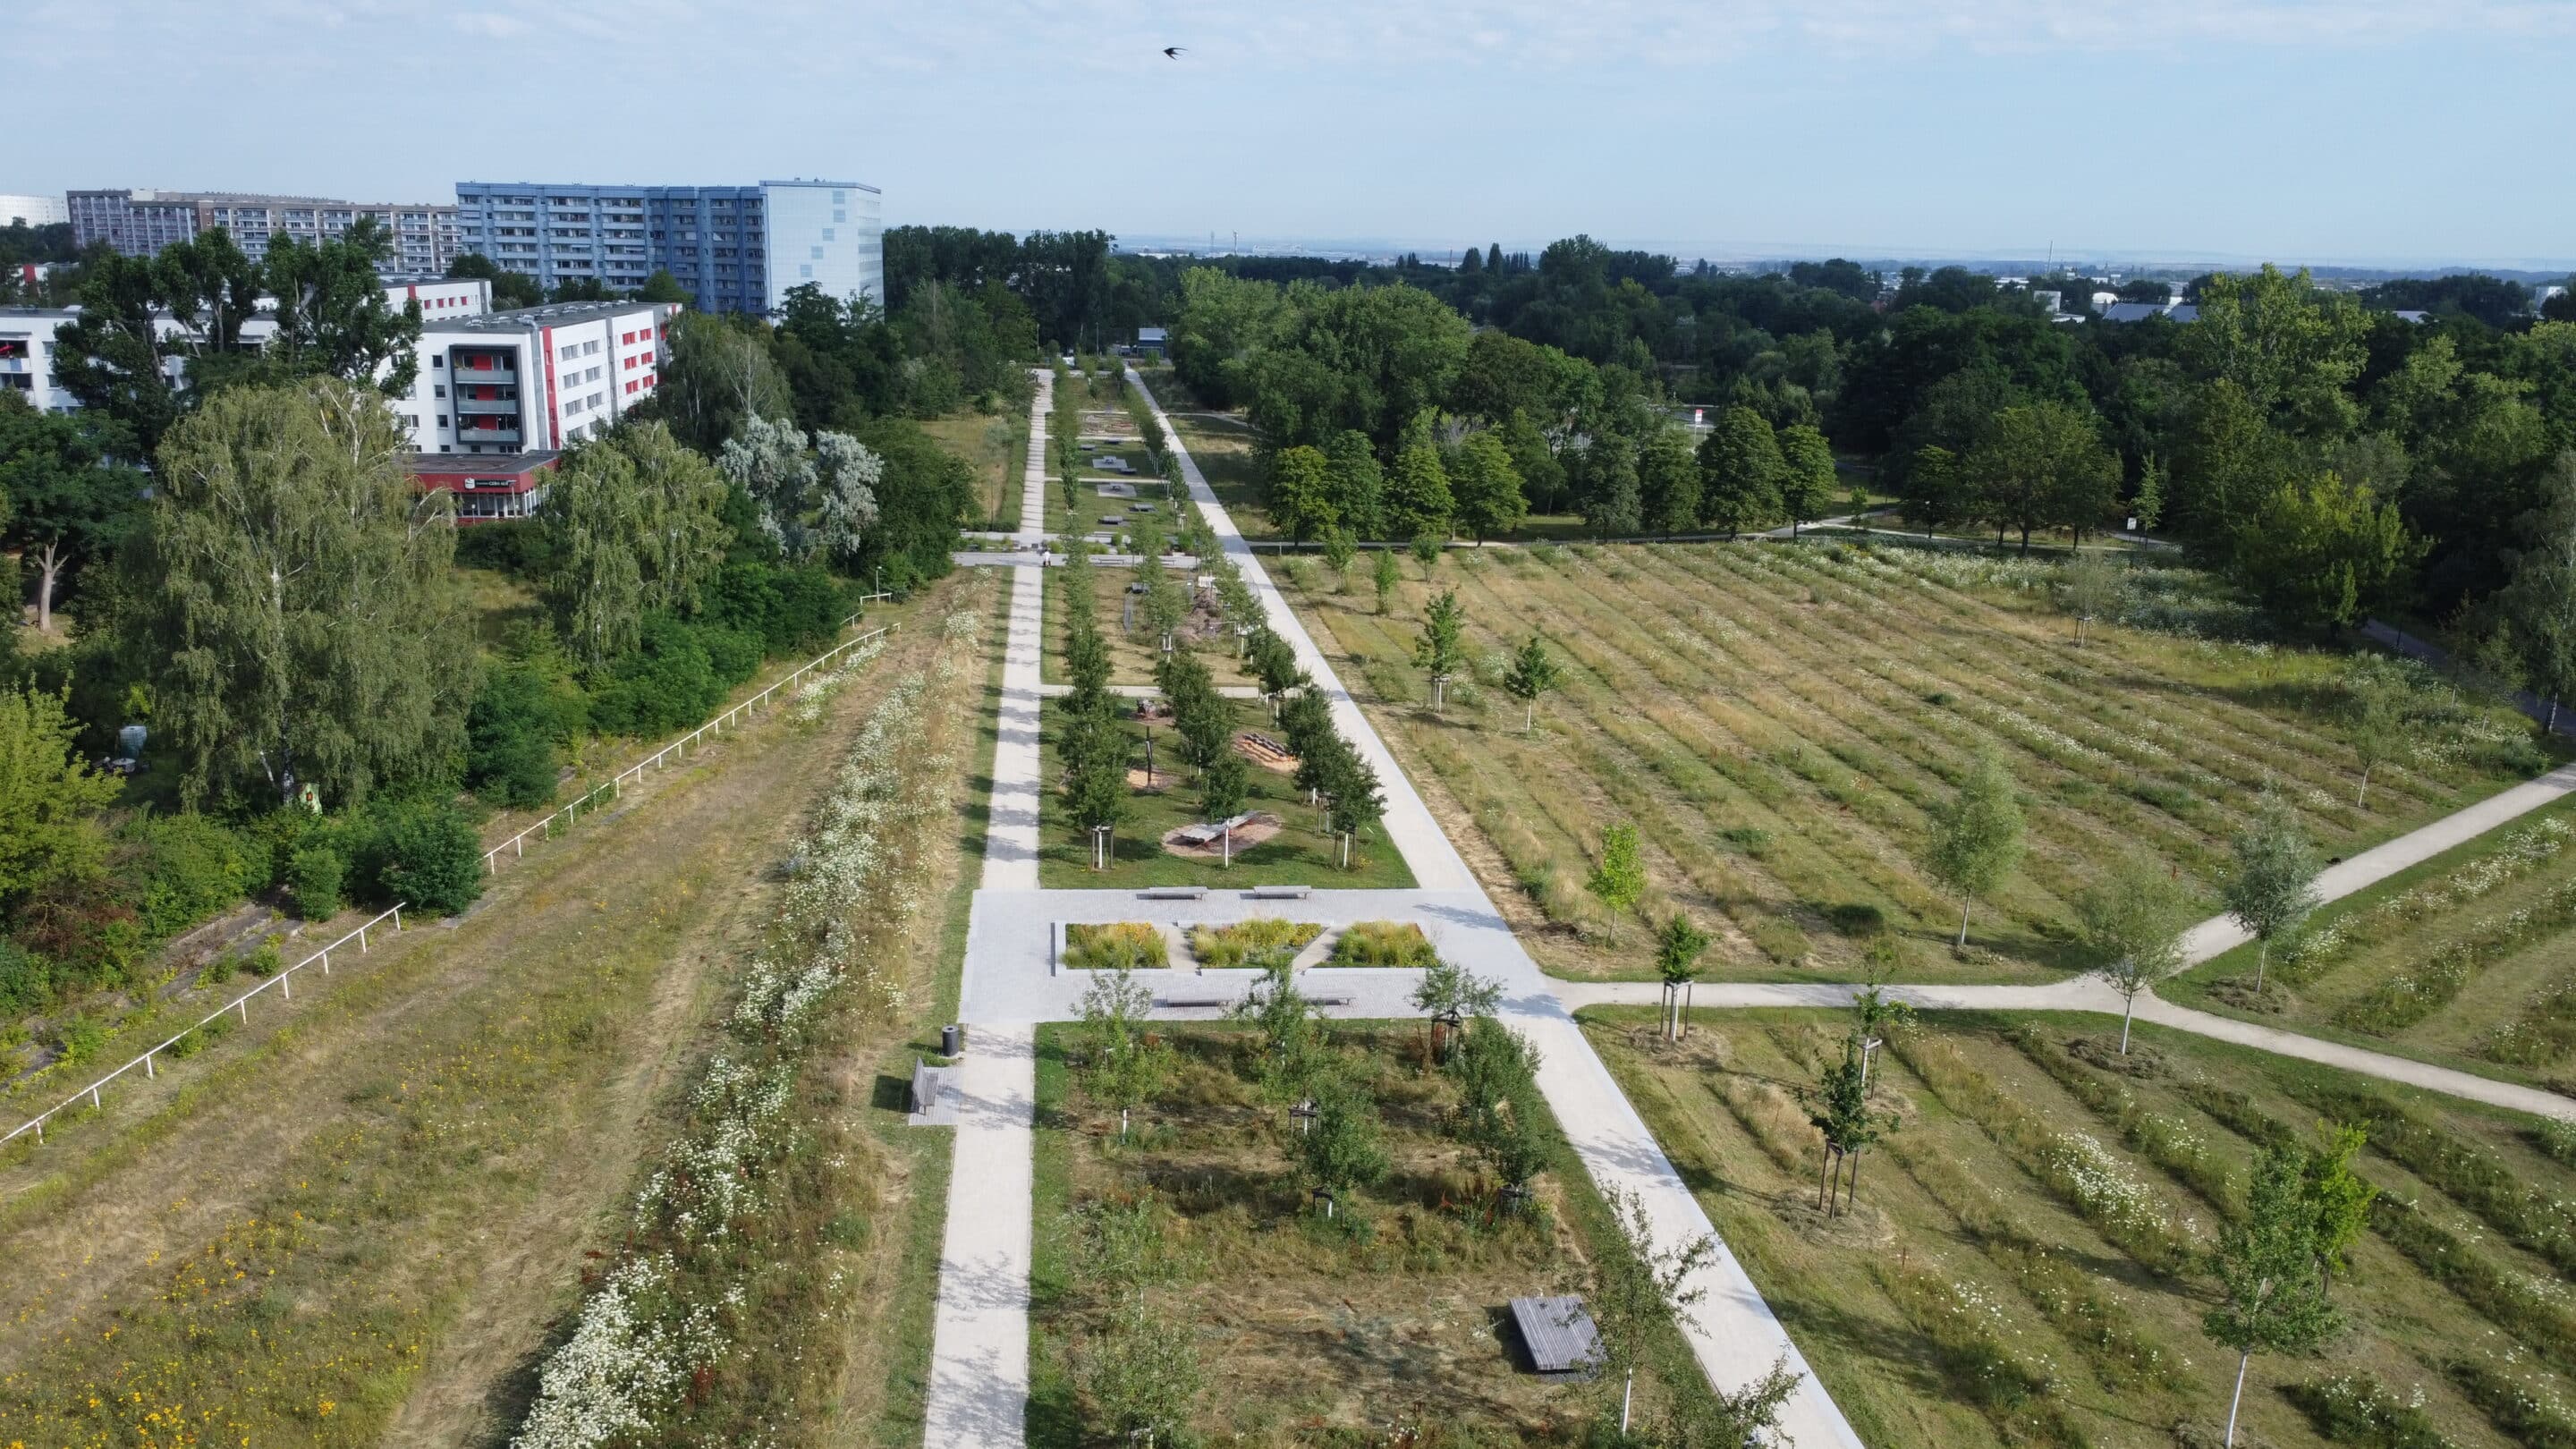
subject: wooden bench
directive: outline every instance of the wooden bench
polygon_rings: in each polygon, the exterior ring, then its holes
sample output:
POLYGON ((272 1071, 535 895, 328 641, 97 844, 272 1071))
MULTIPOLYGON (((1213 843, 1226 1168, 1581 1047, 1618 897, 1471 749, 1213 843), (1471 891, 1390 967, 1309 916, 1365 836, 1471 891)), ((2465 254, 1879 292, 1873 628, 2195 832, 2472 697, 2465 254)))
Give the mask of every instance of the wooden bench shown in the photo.
POLYGON ((1248 898, 1258 900, 1281 899, 1307 899, 1311 893, 1311 887, 1304 885, 1256 885, 1244 893, 1248 898))
POLYGON ((1154 1004, 1157 1009, 1221 1009, 1231 1007, 1236 999, 1230 996, 1170 996, 1156 999, 1154 1004))
POLYGON ((1138 898, 1148 900, 1203 900, 1208 891, 1205 886, 1161 886, 1148 888, 1138 892, 1138 898))

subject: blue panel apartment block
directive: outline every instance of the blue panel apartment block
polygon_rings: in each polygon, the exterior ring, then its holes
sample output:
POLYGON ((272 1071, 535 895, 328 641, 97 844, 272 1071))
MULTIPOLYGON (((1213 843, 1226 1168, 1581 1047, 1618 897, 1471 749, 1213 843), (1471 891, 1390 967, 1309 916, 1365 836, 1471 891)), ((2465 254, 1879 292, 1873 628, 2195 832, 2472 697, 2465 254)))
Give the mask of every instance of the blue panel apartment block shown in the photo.
POLYGON ((615 292, 639 289, 654 270, 667 268, 704 311, 774 312, 789 289, 813 281, 834 297, 883 296, 881 192, 852 182, 773 181, 743 186, 695 187, 462 182, 458 186, 460 244, 508 269, 532 276, 549 290, 573 280, 594 280, 615 292))

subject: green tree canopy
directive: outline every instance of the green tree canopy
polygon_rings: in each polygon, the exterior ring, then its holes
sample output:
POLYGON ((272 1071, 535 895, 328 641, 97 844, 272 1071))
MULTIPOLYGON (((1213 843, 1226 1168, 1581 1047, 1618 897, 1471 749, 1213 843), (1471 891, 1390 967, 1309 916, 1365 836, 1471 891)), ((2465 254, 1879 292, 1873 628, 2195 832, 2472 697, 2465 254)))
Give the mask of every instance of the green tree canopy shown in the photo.
POLYGON ((1523 480, 1504 441, 1490 430, 1469 435, 1460 445, 1450 471, 1458 525, 1480 544, 1491 535, 1513 533, 1529 513, 1523 480))
POLYGON ((1831 448, 1820 431, 1803 423, 1780 431, 1782 468, 1779 479, 1781 506, 1794 525, 1820 517, 1833 500, 1836 476, 1831 448))
POLYGON ((64 697, 29 688, 0 688, 0 901, 16 902, 51 879, 95 865, 104 843, 93 817, 117 797, 123 781, 93 772, 76 746, 77 726, 66 715, 64 697))
POLYGON ((2096 423, 2087 410, 2056 402, 2040 402, 2009 408, 1996 416, 1982 441, 1964 463, 1986 518, 2000 529, 2017 528, 2025 553, 2033 529, 2055 525, 2080 531, 2103 524, 2115 499, 2120 474, 2117 461, 2101 443, 2096 423))
POLYGON ((117 425, 101 415, 39 413, 12 394, 0 394, 0 522, 5 524, 5 536, 38 571, 35 593, 39 629, 51 631, 54 602, 65 570, 92 562, 114 548, 141 512, 146 475, 114 460, 125 444, 117 425))
POLYGON ((1400 449, 1385 486, 1384 523, 1394 537, 1409 538, 1425 534, 1447 537, 1456 508, 1451 486, 1436 449, 1425 442, 1400 449))
POLYGON ((2384 605, 2409 577, 2428 547, 2407 527, 2397 506, 2329 471, 2302 482, 2282 482, 2248 519, 2235 547, 2236 572, 2269 608, 2294 626, 2319 630, 2350 628, 2370 609, 2384 605))
POLYGON ((1783 515, 1780 485, 1785 469, 1777 438, 1770 424, 1752 408, 1738 405, 1723 410, 1697 451, 1702 477, 1700 522, 1709 528, 1725 530, 1731 538, 1746 528, 1764 528, 1783 515))
POLYGON ((451 569, 454 533, 445 493, 422 495, 404 464, 409 439, 377 392, 324 379, 284 388, 246 388, 220 394, 173 429, 160 454, 160 487, 127 554, 120 636, 147 664, 158 726, 179 759, 183 798, 287 798, 302 783, 318 785, 327 804, 355 806, 384 780, 430 776, 451 768, 472 686, 474 635, 451 569))
POLYGON ((1981 753, 1954 797, 1928 811, 1932 833, 1927 863, 1934 876, 1962 896, 1962 918, 1956 944, 1964 948, 1973 901, 1996 890, 2019 862, 2023 848, 2023 818, 2009 777, 1996 753, 1987 749, 1981 753))
POLYGON ((1327 532, 1341 523, 1342 517, 1329 459, 1323 451, 1307 444, 1281 450, 1271 461, 1268 507, 1273 523, 1301 544, 1314 535, 1327 532))

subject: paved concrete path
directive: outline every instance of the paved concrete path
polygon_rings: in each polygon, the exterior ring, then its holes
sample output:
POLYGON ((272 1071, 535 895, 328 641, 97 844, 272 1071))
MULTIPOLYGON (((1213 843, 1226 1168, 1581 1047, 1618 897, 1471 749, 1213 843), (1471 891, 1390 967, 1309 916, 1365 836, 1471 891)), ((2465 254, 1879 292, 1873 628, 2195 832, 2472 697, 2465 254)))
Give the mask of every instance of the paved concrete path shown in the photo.
MULTIPOLYGON (((2136 1001, 2137 1020, 2521 1112, 2576 1121, 2576 1100, 2541 1090, 2181 1006, 2143 994, 2136 1001)), ((1887 988, 1889 994, 1923 1009, 2089 1012, 2119 1016, 2123 1006, 2116 991, 2100 977, 2090 976, 2040 985, 1900 985, 1887 988)), ((1859 987, 1851 983, 1759 983, 1701 982, 1692 991, 1696 1008, 1837 1008, 1848 1004, 1859 987)), ((1556 993, 1571 1010, 1593 1005, 1647 1005, 1661 1002, 1661 986, 1652 982, 1586 983, 1560 982, 1556 993)))
MULTIPOLYGON (((958 1077, 959 1103, 925 1412, 927 1449, 992 1449, 1023 1444, 1028 1382, 1028 1285, 1033 1236, 1034 1028, 1025 1022, 987 1022, 966 1014, 969 1037, 958 1077)), ((1034 890, 1037 884, 1039 757, 1038 721, 1044 554, 1030 555, 1013 582, 981 894, 990 891, 1034 890)), ((1052 374, 1038 371, 1025 473, 1020 541, 1043 538, 1046 424, 1051 404, 1052 374)), ((966 969, 971 980, 974 959, 971 932, 966 969)))
POLYGON ((1034 1026, 1026 1024, 975 1024, 958 1072, 959 1104, 936 1307, 924 1443, 927 1449, 983 1449, 1023 1443, 1029 1380, 1029 1285, 1033 1239, 1034 1026))
MULTIPOLYGON (((2315 883, 2321 901, 2338 900, 2467 842, 2576 791, 2576 762, 2512 787, 2323 870, 2315 883)), ((2186 958, 2196 965, 2252 939, 2231 917, 2221 916, 2200 923, 2185 936, 2186 958)))

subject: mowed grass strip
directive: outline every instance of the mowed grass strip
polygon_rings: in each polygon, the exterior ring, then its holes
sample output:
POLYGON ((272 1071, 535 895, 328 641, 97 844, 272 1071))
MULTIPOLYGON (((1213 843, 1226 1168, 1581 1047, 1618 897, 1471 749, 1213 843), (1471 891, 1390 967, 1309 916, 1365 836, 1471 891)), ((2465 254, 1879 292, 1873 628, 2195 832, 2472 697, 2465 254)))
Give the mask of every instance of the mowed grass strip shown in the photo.
MULTIPOLYGON (((2032 979, 2078 969, 2069 902, 2111 858, 2143 852, 2209 893, 2266 782, 2282 791, 2329 856, 2360 850, 2499 789, 2546 762, 2520 717, 2463 705, 2374 778, 2362 805, 2336 683, 2345 659, 2329 651, 2228 643, 2114 623, 2097 624, 2082 647, 2050 600, 2051 565, 1884 549, 1744 543, 1451 551, 1430 573, 1409 562, 1387 615, 1359 567, 1345 580, 1311 559, 1285 565, 1291 597, 1442 813, 1485 837, 1469 854, 1551 971, 1596 977, 1646 975, 1649 926, 1679 909, 1719 938, 1708 963, 1718 975, 1770 979, 1854 971, 1864 953, 1889 946, 1914 979, 2032 979), (1959 903, 1924 870, 1929 821, 1983 749, 1994 749, 2018 783, 2030 831, 2023 865, 1978 912, 1969 954, 1949 951, 1959 903), (1465 606, 1471 671, 1436 716, 1411 653, 1427 598, 1454 587, 1465 606), (1650 887, 1624 931, 1582 892, 1606 824, 1625 818, 1641 829, 1650 887), (1566 669, 1528 734, 1521 704, 1499 688, 1510 651, 1536 631, 1566 669)), ((2206 580, 2151 574, 2137 588, 2138 614, 2223 610, 2206 580)))
MULTIPOLYGON (((2116 1028, 2082 1017, 1929 1017, 1873 1062, 1873 1094, 1900 1126, 1864 1158, 1857 1208, 1832 1219, 1817 1211, 1818 1138, 1798 1097, 1840 1048, 1841 1014, 1700 1012, 1682 1043, 1663 1043, 1650 1011, 1585 1012, 1595 1045, 1867 1443, 2072 1442, 2169 1446, 2184 1423, 2211 1432, 2223 1420, 2235 1362, 2198 1329, 2211 1298, 2197 1258, 2241 1204, 2244 1176, 2260 1141, 2307 1137, 2319 1102, 2383 1104, 2455 1142, 2465 1156, 2562 1198, 2576 1191, 2576 1174, 2531 1149, 2530 1122, 2146 1027, 2127 1061, 2116 1055, 2116 1028)), ((2452 1385, 2479 1372, 2509 1378, 2544 1404, 2576 1395, 2564 1310, 2547 1261, 2504 1240, 2480 1212, 2375 1148, 2360 1163, 2386 1205, 2332 1295, 2353 1326, 2314 1359, 2258 1358, 2245 1395, 2245 1433, 2270 1446, 2327 1443, 2286 1389, 2336 1375, 2366 1376, 2413 1395, 2462 1447, 2524 1442, 2452 1385)))
MULTIPOLYGON (((501 897, 452 928, 416 927, 417 944, 298 1000, 283 1029, 192 1061, 195 1083, 55 1187, 23 1197, 0 1240, 29 1272, 13 1278, 0 1338, 0 1442, 189 1434, 208 1442, 473 1443, 505 1440, 552 1320, 578 1300, 585 1250, 626 1205, 637 1160, 670 1122, 669 1094, 707 1045, 696 1028, 721 999, 724 966, 757 937, 768 867, 869 700, 937 630, 908 632, 809 730, 779 722, 728 738, 618 819, 561 843, 503 880, 501 897)), ((940 601, 973 580, 929 591, 940 601)))

